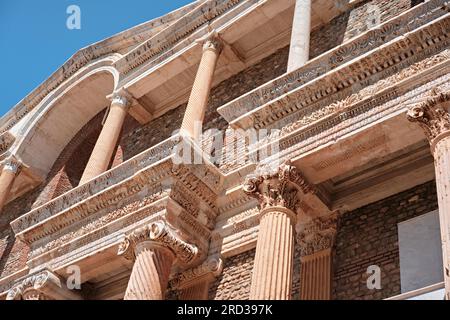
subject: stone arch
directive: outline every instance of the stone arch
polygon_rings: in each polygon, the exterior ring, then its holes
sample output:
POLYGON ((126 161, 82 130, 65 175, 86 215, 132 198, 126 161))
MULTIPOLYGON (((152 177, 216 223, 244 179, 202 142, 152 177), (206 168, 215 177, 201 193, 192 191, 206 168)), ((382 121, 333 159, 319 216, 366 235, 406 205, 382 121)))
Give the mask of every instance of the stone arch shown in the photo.
POLYGON ((109 106, 110 102, 106 97, 116 90, 119 77, 118 72, 110 65, 117 59, 111 58, 105 58, 84 68, 70 78, 47 97, 31 112, 24 118, 19 130, 16 134, 18 138, 11 151, 20 160, 42 181, 46 178, 54 163, 66 146, 79 131, 93 118, 103 110, 109 106))

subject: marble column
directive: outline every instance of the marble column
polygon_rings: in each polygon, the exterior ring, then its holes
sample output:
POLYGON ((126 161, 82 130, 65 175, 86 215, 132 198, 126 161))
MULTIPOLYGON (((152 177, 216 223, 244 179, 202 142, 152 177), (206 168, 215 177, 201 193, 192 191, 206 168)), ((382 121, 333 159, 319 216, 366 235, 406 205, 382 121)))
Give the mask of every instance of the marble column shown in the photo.
POLYGON ((312 192, 312 188, 295 168, 286 164, 280 167, 277 172, 269 172, 255 175, 247 178, 244 187, 244 192, 248 195, 257 199, 260 207, 260 223, 250 293, 250 300, 287 300, 292 298, 292 284, 294 249, 295 235, 296 213, 300 206, 300 195, 312 192))
POLYGON ((332 273, 333 251, 334 241, 337 230, 337 214, 331 214, 333 215, 316 218, 308 222, 301 224, 298 232, 297 241, 300 248, 300 252, 301 256, 300 260, 301 264, 300 271, 300 300, 330 300, 332 287, 332 273))
POLYGON ((112 99, 111 105, 103 127, 92 152, 89 160, 80 181, 80 185, 90 180, 106 171, 110 163, 121 133, 122 129, 130 104, 130 99, 123 94, 115 94, 112 99))
POLYGON ((438 202, 440 226, 442 246, 444 270, 445 294, 446 300, 450 300, 450 116, 449 112, 450 102, 450 91, 443 92, 438 89, 433 89, 426 101, 412 107, 408 112, 408 119, 413 122, 417 122, 424 132, 430 144, 432 153, 434 157, 438 202))
POLYGON ((170 227, 164 221, 159 221, 138 229, 124 239, 119 248, 119 254, 134 262, 131 274, 124 298, 126 300, 163 300, 166 292, 170 273, 175 259, 183 263, 190 263, 197 255, 197 247, 187 243, 180 239, 170 227))
POLYGON ((200 134, 200 132, 196 132, 196 126, 199 130, 205 115, 214 73, 219 56, 223 48, 223 44, 216 33, 212 32, 197 42, 203 43, 203 52, 188 102, 181 128, 181 133, 194 139, 196 134, 200 134))
POLYGON ((310 40, 311 24, 311 5, 312 0, 296 0, 292 29, 290 48, 288 62, 287 72, 291 72, 303 66, 309 59, 310 40))
POLYGON ((8 158, 4 163, 2 171, 0 177, 0 211, 1 211, 6 202, 12 186, 14 182, 16 176, 20 168, 20 163, 16 160, 12 158, 8 158))

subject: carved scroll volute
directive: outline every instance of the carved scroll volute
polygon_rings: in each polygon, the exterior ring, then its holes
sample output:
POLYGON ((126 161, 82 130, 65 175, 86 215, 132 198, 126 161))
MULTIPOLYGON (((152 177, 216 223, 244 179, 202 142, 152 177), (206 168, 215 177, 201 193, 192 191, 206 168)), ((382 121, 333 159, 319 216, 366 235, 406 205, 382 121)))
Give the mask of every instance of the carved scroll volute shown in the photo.
POLYGON ((436 144, 441 138, 450 134, 450 115, 448 110, 450 98, 450 92, 443 92, 438 89, 433 89, 430 93, 430 97, 424 102, 414 106, 409 109, 407 115, 409 121, 413 122, 417 122, 424 132, 431 146, 433 152, 436 144))
POLYGON ((119 244, 118 255, 124 256, 126 259, 134 261, 136 255, 135 251, 136 245, 144 241, 152 242, 158 245, 166 247, 174 253, 178 261, 182 262, 184 264, 190 264, 198 255, 198 248, 194 245, 188 243, 183 240, 163 221, 157 221, 136 230, 129 235, 119 244))
POLYGON ((246 180, 243 187, 244 192, 249 196, 258 200, 260 209, 264 209, 270 207, 284 207, 289 209, 294 212, 298 211, 301 201, 301 196, 305 194, 315 193, 315 187, 307 182, 307 181, 297 169, 288 162, 279 167, 277 171, 265 173, 258 175, 249 176, 246 180))

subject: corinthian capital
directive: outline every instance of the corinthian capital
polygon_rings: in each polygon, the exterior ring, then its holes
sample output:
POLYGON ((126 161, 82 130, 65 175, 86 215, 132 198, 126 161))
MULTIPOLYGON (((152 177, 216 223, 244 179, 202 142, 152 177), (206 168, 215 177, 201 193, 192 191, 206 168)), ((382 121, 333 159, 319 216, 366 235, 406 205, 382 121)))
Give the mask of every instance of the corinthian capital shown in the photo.
POLYGON ((58 276, 47 270, 44 270, 28 276, 18 282, 8 291, 6 300, 64 300, 68 299, 73 300, 78 300, 82 298, 76 293, 66 288, 61 280, 58 276))
POLYGON ((223 267, 223 262, 220 258, 216 257, 210 257, 207 261, 200 265, 192 269, 189 269, 180 274, 171 281, 171 287, 175 289, 181 289, 203 281, 213 280, 215 277, 219 276, 222 271, 223 267))
POLYGON ((128 93, 125 89, 121 89, 106 97, 111 100, 111 105, 119 106, 123 108, 127 108, 128 107, 132 104, 133 100, 132 94, 128 93))
POLYGON ((252 176, 248 176, 243 187, 244 192, 249 196, 257 199, 262 210, 263 209, 269 207, 284 207, 296 212, 301 203, 301 194, 315 193, 316 191, 314 186, 310 184, 296 168, 289 163, 285 163, 274 172, 270 172, 252 176))
POLYGON ((297 236, 297 241, 300 247, 301 256, 307 256, 326 249, 332 248, 334 244, 335 237, 337 230, 337 223, 338 219, 337 214, 333 214, 330 216, 326 216, 313 219, 306 223, 300 225, 300 230, 297 236))
POLYGON ((213 50, 219 52, 219 53, 223 50, 224 44, 217 32, 218 31, 214 30, 209 33, 203 37, 195 41, 198 43, 203 44, 203 51, 209 50, 213 50))
POLYGON ((437 141, 439 136, 447 135, 450 134, 450 115, 448 109, 448 103, 450 100, 450 91, 444 92, 437 89, 432 90, 429 98, 424 102, 409 109, 407 116, 409 121, 413 122, 417 122, 424 132, 433 149, 437 141))
POLYGON ((4 165, 3 170, 8 170, 16 174, 17 173, 18 173, 22 165, 20 161, 13 157, 10 157, 4 161, 4 165))
POLYGON ((157 221, 136 230, 126 237, 121 243, 119 247, 118 254, 123 256, 130 260, 134 260, 136 255, 135 251, 136 245, 142 242, 147 241, 166 247, 174 253, 178 260, 186 264, 191 262, 197 256, 198 248, 194 245, 188 243, 183 240, 163 221, 157 221))

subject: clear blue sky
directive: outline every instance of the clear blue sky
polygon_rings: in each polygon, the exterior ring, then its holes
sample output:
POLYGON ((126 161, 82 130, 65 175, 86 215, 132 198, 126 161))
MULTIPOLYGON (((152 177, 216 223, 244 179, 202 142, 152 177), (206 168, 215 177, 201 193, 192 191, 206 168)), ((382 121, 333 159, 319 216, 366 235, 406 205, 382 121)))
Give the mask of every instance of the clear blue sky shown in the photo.
POLYGON ((48 77, 79 49, 129 28, 159 16, 192 2, 192 0, 0 0, 0 45, 1 87, 0 117, 4 114, 48 77), (81 10, 81 30, 69 30, 66 26, 66 22, 69 16, 66 12, 68 5, 78 5, 81 10))

